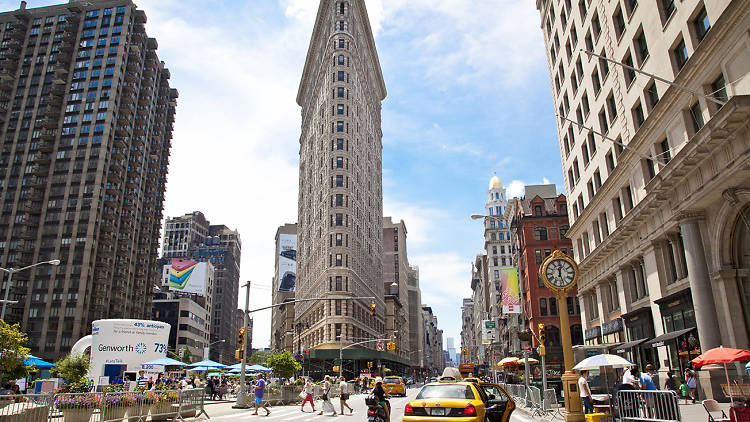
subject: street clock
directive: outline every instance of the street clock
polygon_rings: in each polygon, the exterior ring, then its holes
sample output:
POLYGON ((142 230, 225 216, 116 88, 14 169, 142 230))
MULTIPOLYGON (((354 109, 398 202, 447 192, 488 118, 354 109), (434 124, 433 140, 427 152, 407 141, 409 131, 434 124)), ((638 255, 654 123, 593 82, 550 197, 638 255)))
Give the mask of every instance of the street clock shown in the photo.
POLYGON ((565 293, 573 288, 577 282, 579 274, 578 266, 573 259, 559 250, 556 250, 544 260, 539 270, 539 275, 547 287, 560 294, 565 293))

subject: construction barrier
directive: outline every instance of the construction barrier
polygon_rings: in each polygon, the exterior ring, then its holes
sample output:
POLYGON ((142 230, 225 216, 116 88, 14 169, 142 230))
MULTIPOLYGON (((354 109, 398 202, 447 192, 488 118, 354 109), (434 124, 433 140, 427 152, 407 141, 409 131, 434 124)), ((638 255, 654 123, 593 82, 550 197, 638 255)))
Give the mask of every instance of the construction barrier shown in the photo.
POLYGON ((45 422, 49 421, 64 422, 138 422, 152 421, 181 420, 207 414, 204 407, 204 389, 160 390, 107 392, 36 394, 1 396, 0 401, 0 422, 45 422))
POLYGON ((617 412, 616 416, 622 421, 657 422, 681 422, 681 417, 680 410, 678 404, 678 397, 676 393, 672 391, 662 390, 657 391, 649 390, 626 390, 618 392, 614 408, 617 412))

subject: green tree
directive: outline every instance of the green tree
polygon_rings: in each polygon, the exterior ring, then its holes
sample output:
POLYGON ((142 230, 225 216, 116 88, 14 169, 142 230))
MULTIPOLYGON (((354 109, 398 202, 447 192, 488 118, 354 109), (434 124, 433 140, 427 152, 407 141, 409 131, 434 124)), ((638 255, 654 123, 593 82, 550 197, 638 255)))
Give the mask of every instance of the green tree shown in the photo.
POLYGON ((82 353, 75 354, 71 353, 56 362, 56 368, 52 371, 55 376, 65 379, 70 384, 78 383, 85 379, 90 367, 90 357, 82 353))
POLYGON ((28 367, 24 365, 24 361, 31 350, 25 346, 28 341, 27 335, 21 331, 19 323, 11 325, 0 320, 0 378, 3 381, 13 380, 27 376, 29 371, 28 367))
POLYGON ((252 354, 248 359, 247 363, 250 365, 258 364, 262 365, 267 366, 267 361, 271 354, 270 352, 263 351, 259 351, 252 354))
POLYGON ((271 353, 267 360, 267 366, 271 368, 276 375, 285 378, 290 378, 303 368, 300 363, 287 351, 280 353, 271 353))

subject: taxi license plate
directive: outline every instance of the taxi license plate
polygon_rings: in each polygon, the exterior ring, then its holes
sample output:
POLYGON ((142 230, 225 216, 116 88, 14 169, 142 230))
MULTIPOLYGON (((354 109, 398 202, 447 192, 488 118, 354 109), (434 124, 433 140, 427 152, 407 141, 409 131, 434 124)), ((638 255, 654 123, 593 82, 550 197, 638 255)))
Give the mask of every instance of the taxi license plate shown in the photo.
POLYGON ((431 416, 444 416, 445 414, 445 408, 432 408, 431 411, 431 416))

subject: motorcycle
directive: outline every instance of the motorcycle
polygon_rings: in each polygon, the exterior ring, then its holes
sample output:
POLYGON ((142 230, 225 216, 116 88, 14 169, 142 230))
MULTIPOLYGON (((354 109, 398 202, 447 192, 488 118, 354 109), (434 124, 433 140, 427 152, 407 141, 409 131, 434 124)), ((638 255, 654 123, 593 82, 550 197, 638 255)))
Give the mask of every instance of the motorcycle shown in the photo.
MULTIPOLYGON (((365 401, 368 407, 367 414, 367 422, 388 422, 390 421, 386 418, 386 414, 384 409, 379 403, 376 397, 372 396, 365 397, 365 401)), ((390 403, 386 400, 386 405, 390 411, 390 403)))

